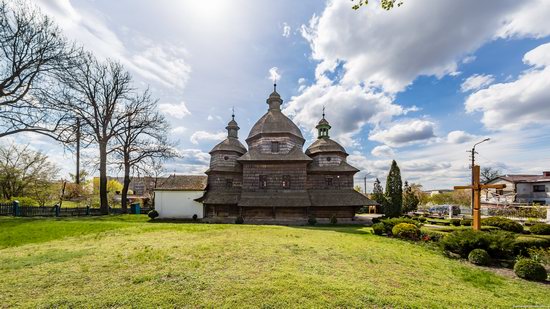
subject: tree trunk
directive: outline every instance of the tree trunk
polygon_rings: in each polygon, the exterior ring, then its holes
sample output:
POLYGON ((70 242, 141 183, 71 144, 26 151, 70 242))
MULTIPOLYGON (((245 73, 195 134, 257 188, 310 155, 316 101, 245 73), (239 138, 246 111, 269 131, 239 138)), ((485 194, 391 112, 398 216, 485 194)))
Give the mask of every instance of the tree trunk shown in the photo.
POLYGON ((127 209, 128 207, 127 202, 127 198, 129 187, 130 181, 130 166, 127 162, 124 165, 124 179, 123 184, 121 205, 123 213, 127 213, 127 209))
POLYGON ((108 202, 107 179, 107 144, 103 142, 99 143, 100 167, 99 166, 100 174, 100 209, 102 214, 108 214, 108 202))

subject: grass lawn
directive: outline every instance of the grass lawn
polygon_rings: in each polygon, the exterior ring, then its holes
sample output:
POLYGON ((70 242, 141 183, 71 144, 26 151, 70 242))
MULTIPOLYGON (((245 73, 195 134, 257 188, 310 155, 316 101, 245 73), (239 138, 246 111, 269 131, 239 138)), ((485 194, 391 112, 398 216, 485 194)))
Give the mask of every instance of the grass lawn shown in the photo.
POLYGON ((510 307, 514 305, 550 305, 550 286, 501 276, 446 257, 431 248, 394 239, 372 235, 367 227, 307 227, 150 223, 145 216, 126 215, 97 218, 39 219, 0 217, 0 307, 224 307, 439 307, 510 307))

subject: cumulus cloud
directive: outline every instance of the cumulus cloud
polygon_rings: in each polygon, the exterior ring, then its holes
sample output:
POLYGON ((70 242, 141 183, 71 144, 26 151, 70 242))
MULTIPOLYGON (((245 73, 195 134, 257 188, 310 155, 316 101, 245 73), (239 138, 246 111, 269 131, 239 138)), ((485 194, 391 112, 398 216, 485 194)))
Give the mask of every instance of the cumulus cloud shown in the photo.
POLYGON ((285 22, 283 24, 283 31, 282 36, 288 38, 290 35, 291 31, 291 27, 285 22))
POLYGON ((160 111, 165 114, 178 119, 181 119, 188 115, 191 115, 191 113, 188 109, 184 101, 181 102, 176 104, 168 103, 162 103, 158 105, 160 111))
POLYGON ((424 120, 415 119, 417 120, 408 121, 401 123, 397 123, 388 129, 371 132, 368 139, 396 147, 397 147, 416 142, 430 139, 435 137, 434 130, 435 125, 432 121, 424 120))
POLYGON ((476 136, 460 130, 456 130, 458 131, 453 131, 448 133, 447 138, 447 142, 450 143, 455 144, 459 144, 467 142, 473 140, 476 136))
POLYGON ((186 130, 187 132, 187 128, 186 128, 182 126, 180 126, 173 128, 171 131, 172 133, 177 134, 181 134, 185 132, 186 130))
POLYGON ((196 144, 200 144, 198 143, 205 140, 210 141, 220 141, 222 140, 226 137, 227 133, 223 132, 214 133, 203 131, 197 131, 192 134, 190 138, 191 143, 196 144))
POLYGON ((509 0, 498 2, 469 0, 448 2, 429 0, 412 2, 395 10, 387 12, 378 7, 374 6, 360 13, 349 9, 348 1, 330 1, 323 13, 311 19, 309 25, 302 27, 302 35, 311 45, 313 59, 320 61, 317 71, 317 75, 334 69, 338 63, 343 63, 344 72, 342 81, 352 83, 363 82, 371 86, 380 87, 385 91, 392 92, 403 91, 418 75, 427 75, 440 77, 456 71, 458 63, 464 56, 472 53, 485 42, 494 38, 496 30, 500 28, 508 16, 522 5, 521 1, 509 0), (422 25, 421 31, 410 25, 422 25), (361 29, 361 31, 353 31, 349 29, 361 29))
POLYGON ((291 98, 284 112, 292 116, 294 121, 300 126, 313 132, 315 126, 321 117, 323 106, 326 106, 326 116, 332 127, 331 134, 345 146, 349 146, 353 144, 352 136, 358 133, 365 124, 377 125, 383 121, 388 121, 394 116, 403 114, 406 111, 400 106, 392 103, 391 97, 380 93, 375 93, 369 92, 359 85, 348 87, 333 84, 325 78, 308 87, 299 95, 291 98))
POLYGON ((271 79, 275 84, 279 79, 280 81, 281 76, 279 72, 277 67, 273 67, 269 69, 269 79, 271 79))
POLYGON ((486 87, 493 83, 494 79, 493 75, 474 74, 466 79, 461 85, 461 91, 464 92, 473 91, 481 89, 486 87))
POLYGON ((476 56, 472 55, 468 56, 466 56, 462 61, 463 64, 466 64, 471 63, 476 60, 476 56))
POLYGON ((550 42, 539 46, 525 54, 522 61, 532 67, 525 71, 514 81, 507 83, 502 83, 494 84, 487 88, 478 91, 470 95, 465 102, 465 107, 467 112, 472 112, 479 111, 483 113, 482 122, 486 127, 493 130, 510 129, 517 129, 536 123, 547 124, 550 117, 550 74, 550 42))
POLYGON ((378 157, 393 157, 395 154, 392 148, 386 145, 381 145, 373 148, 371 152, 372 155, 378 157))
POLYGON ((100 58, 112 58, 118 60, 131 71, 151 81, 155 81, 167 87, 180 88, 185 85, 189 77, 191 69, 187 62, 181 57, 188 53, 182 47, 171 44, 164 44, 152 41, 137 33, 127 33, 122 37, 110 28, 105 18, 98 12, 76 10, 69 0, 38 0, 38 5, 43 9, 45 13, 53 17, 68 37, 82 44, 100 58))
POLYGON ((532 1, 519 1, 522 5, 520 8, 508 14, 505 18, 504 24, 497 32, 497 37, 505 38, 516 37, 530 37, 541 38, 550 35, 550 18, 548 18, 548 12, 550 12, 550 2, 545 0, 536 0, 532 1))

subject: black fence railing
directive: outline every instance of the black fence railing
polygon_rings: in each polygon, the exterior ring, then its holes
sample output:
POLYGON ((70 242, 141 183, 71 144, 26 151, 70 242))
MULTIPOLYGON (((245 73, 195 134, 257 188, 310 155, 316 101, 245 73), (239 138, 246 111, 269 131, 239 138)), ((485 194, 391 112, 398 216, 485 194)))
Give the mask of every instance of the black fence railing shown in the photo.
MULTIPOLYGON (((85 216, 99 216, 104 214, 99 208, 85 207, 60 207, 56 205, 52 206, 47 206, 41 207, 20 205, 15 203, 0 203, 0 216, 9 216, 32 217, 62 217, 85 216)), ((133 213, 131 209, 127 209, 126 212, 121 208, 113 208, 109 207, 108 214, 115 214, 133 213)), ((146 214, 154 208, 148 207, 139 207, 139 214, 146 214)))

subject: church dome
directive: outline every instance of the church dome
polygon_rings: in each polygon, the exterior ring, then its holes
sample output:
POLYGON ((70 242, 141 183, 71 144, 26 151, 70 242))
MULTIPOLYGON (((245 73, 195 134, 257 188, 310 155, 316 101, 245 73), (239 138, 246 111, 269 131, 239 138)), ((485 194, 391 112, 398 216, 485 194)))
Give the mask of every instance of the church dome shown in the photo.
POLYGON ((265 115, 260 118, 252 128, 249 134, 248 139, 249 139, 261 134, 272 133, 289 133, 298 137, 303 140, 303 136, 300 130, 296 124, 295 124, 286 116, 279 110, 269 110, 265 115))
POLYGON ((306 155, 313 155, 321 153, 333 153, 337 152, 342 153, 347 156, 347 154, 344 148, 339 144, 333 140, 329 138, 318 138, 314 143, 309 146, 305 152, 306 155))
POLYGON ((223 141, 216 145, 210 152, 211 153, 218 151, 231 151, 236 152, 240 154, 244 154, 247 150, 243 144, 236 138, 228 137, 223 141))
POLYGON ((281 133, 291 134, 299 138, 303 141, 305 140, 300 130, 296 124, 281 112, 280 106, 283 102, 279 94, 274 90, 266 101, 269 106, 268 112, 257 121, 252 128, 248 136, 247 140, 262 134, 281 133))

